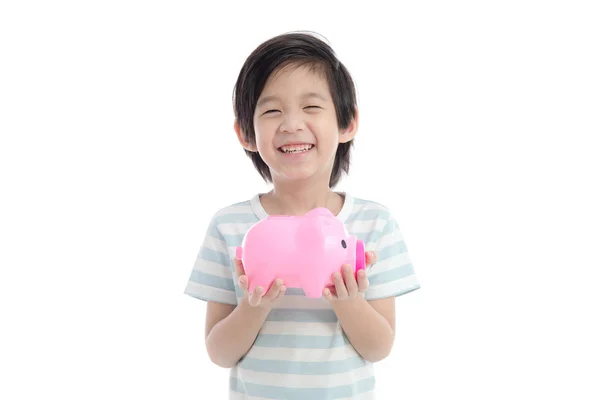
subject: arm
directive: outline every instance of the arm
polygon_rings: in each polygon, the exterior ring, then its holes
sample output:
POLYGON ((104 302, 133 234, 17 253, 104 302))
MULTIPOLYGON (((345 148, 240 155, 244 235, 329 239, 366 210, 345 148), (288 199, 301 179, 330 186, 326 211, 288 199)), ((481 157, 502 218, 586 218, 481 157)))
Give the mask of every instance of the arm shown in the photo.
POLYGON ((237 306, 213 302, 208 302, 206 319, 205 340, 207 351, 212 362, 224 368, 232 368, 239 360, 250 348, 254 342, 260 329, 268 316, 269 310, 264 308, 250 306, 246 300, 237 306))
MULTIPOLYGON (((333 274, 334 287, 324 289, 324 297, 329 300, 342 328, 350 342, 361 356, 367 361, 376 362, 386 358, 390 353, 394 342, 395 332, 395 297, 388 297, 369 301, 362 295, 370 285, 364 270, 358 272, 358 280, 354 276, 353 269, 348 265, 344 265, 341 273, 337 272, 333 274)), ((366 252, 366 263, 368 268, 378 259, 375 252, 366 252)))
POLYGON ((242 356, 246 354, 253 344, 272 307, 281 299, 286 289, 281 279, 277 278, 264 295, 261 287, 256 287, 253 293, 248 293, 248 280, 241 261, 236 258, 234 264, 240 287, 244 292, 243 300, 237 306, 208 301, 207 310, 205 336, 206 347, 211 361, 224 368, 230 368, 236 365, 242 356))
POLYGON ((360 355, 367 361, 376 362, 386 358, 390 353, 394 342, 395 332, 395 301, 393 297, 367 301, 362 295, 342 301, 333 302, 332 306, 345 333, 351 343, 360 355))

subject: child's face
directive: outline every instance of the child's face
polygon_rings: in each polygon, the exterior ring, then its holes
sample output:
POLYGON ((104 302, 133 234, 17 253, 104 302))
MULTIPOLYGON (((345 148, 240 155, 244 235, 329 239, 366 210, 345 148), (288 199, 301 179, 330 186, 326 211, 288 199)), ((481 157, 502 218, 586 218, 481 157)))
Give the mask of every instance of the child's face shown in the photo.
POLYGON ((254 125, 256 136, 256 148, 264 161, 269 167, 274 180, 295 180, 311 178, 325 180, 328 184, 338 144, 349 140, 354 136, 355 129, 343 134, 338 128, 334 105, 327 82, 319 71, 313 71, 308 67, 286 67, 269 78, 259 98, 254 117, 254 125))

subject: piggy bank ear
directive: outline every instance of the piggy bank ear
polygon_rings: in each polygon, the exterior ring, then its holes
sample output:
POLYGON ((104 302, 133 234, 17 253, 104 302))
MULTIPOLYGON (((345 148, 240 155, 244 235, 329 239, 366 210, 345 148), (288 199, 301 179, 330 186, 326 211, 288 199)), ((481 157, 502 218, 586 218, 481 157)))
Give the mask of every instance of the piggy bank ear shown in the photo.
POLYGON ((334 217, 330 210, 326 208, 322 207, 320 207, 312 210, 305 214, 306 216, 313 217, 323 216, 326 217, 334 217))

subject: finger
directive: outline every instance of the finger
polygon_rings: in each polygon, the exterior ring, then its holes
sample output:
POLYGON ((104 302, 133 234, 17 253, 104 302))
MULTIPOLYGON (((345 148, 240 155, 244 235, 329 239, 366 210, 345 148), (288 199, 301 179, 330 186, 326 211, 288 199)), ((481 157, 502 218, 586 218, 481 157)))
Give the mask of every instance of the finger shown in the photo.
POLYGON ((330 289, 328 288, 324 288, 323 291, 323 296, 326 300, 330 301, 334 300, 334 297, 330 289))
POLYGON ((342 269, 345 285, 348 293, 348 297, 353 298, 358 294, 358 286, 353 269, 350 265, 344 265, 342 269))
POLYGON ((258 286, 254 290, 250 295, 248 300, 250 305, 253 306, 258 306, 260 303, 262 299, 262 287, 258 286))
POLYGON ((329 286, 327 287, 331 294, 334 300, 338 299, 337 298, 337 292, 335 286, 329 286))
POLYGON ((365 270, 359 270, 357 274, 358 285, 358 289, 361 293, 366 291, 369 287, 369 283, 366 272, 365 270))
POLYGON ((366 254, 366 266, 367 268, 371 266, 375 263, 377 259, 377 255, 376 252, 372 251, 368 251, 366 254))
POLYGON ((248 279, 246 275, 243 275, 238 278, 238 283, 240 287, 244 292, 245 294, 248 290, 248 279))
POLYGON ((271 301, 275 299, 278 295, 280 291, 280 289, 283 283, 281 279, 276 279, 271 286, 267 292, 263 297, 263 301, 271 301))
POLYGON ((284 285, 283 284, 280 288, 279 293, 273 301, 276 301, 280 299, 284 294, 286 289, 284 285))
POLYGON ((336 292, 337 296, 337 299, 343 299, 347 298, 348 294, 342 275, 340 272, 335 272, 333 275, 333 279, 336 292))

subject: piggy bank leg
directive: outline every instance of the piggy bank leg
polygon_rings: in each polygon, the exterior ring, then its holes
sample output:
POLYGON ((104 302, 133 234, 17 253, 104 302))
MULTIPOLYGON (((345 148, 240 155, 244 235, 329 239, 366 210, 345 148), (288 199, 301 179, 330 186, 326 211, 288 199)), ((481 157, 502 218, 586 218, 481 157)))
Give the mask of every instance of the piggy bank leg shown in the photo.
POLYGON ((322 293, 325 286, 323 282, 321 282, 318 280, 313 280, 315 281, 308 282, 304 282, 302 283, 302 287, 305 293, 308 298, 317 298, 322 297, 322 293))
POLYGON ((304 288, 305 293, 308 298, 318 298, 322 296, 322 288, 320 288, 316 286, 312 285, 314 286, 304 288))

